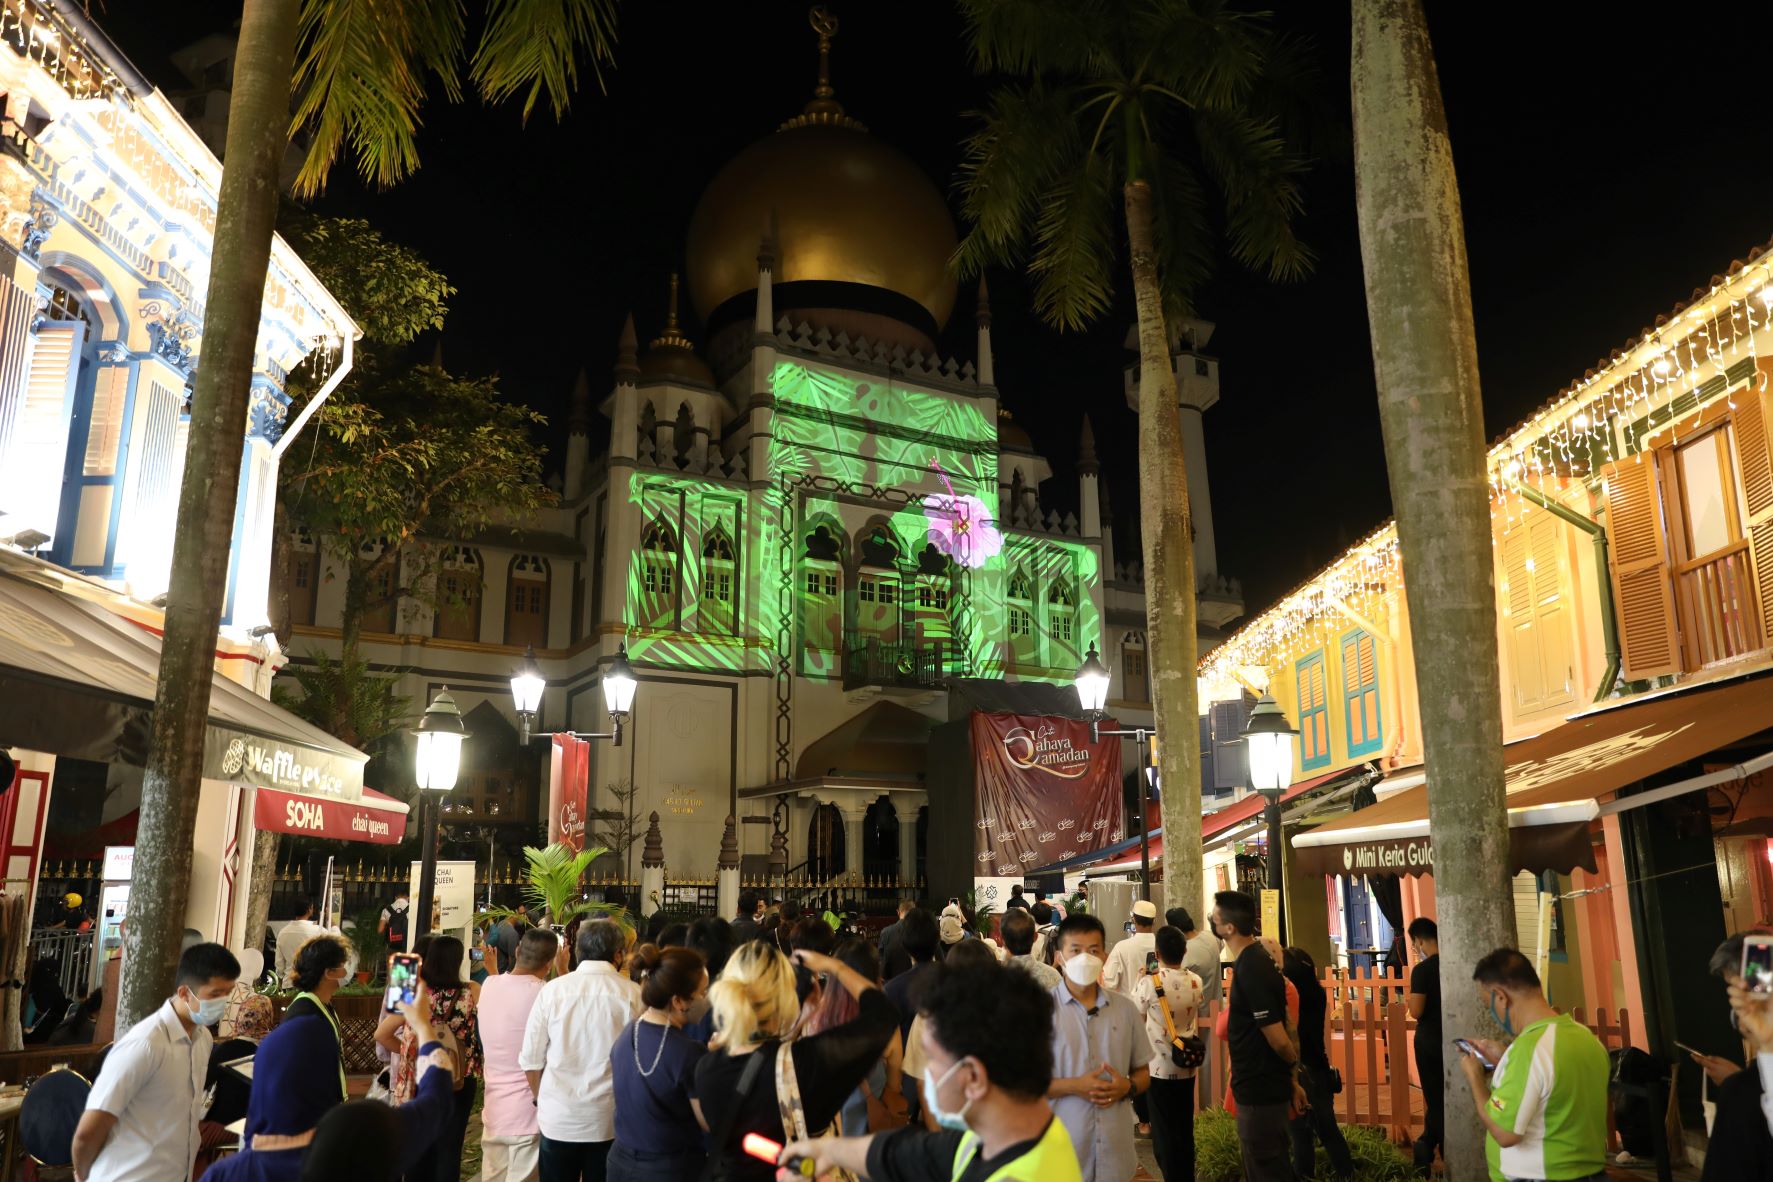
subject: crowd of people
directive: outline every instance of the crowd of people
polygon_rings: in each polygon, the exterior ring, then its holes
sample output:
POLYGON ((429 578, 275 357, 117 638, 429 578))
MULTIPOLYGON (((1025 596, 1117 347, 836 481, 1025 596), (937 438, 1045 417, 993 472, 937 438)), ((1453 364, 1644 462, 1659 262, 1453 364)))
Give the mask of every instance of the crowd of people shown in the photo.
MULTIPOLYGON (((482 1182, 698 1182, 704 1177, 759 1182, 813 1168, 821 1176, 883 1180, 1129 1182, 1138 1170, 1137 1136, 1148 1133, 1163 1178, 1195 1178, 1194 1112, 1220 1103, 1234 1115, 1247 1182, 1314 1177, 1320 1144, 1336 1177, 1351 1177, 1354 1162, 1332 1111, 1340 1082, 1325 1052, 1326 995, 1310 955, 1260 935, 1253 898, 1221 891, 1201 927, 1186 910, 1134 903, 1125 938, 1111 944, 1101 917, 1016 891, 995 932, 981 932, 956 900, 936 912, 908 902, 874 941, 832 916, 746 894, 736 917, 631 926, 620 918, 587 918, 566 934, 517 914, 487 935, 482 982, 460 938, 432 933, 412 942, 421 960, 416 1002, 398 1004, 374 1032, 386 1068, 366 1098, 352 1100, 334 997, 356 960, 344 936, 319 930, 277 956, 294 996, 274 1026, 270 1000, 249 987, 262 963, 208 942, 186 948, 166 1004, 115 1043, 98 1074, 72 1142, 74 1175, 83 1182, 296 1182, 307 1179, 459 1181, 469 1115, 480 1100, 482 1182), (1223 1097, 1195 1095, 1212 1040, 1223 1040, 1230 1077, 1223 1097), (238 1150, 226 1153, 221 1122, 244 1119, 238 1150), (1201 1020, 1220 996, 1216 1024, 1201 1020)), ((1609 1055, 1591 1031, 1549 1005, 1531 961, 1514 949, 1498 949, 1475 964, 1471 980, 1507 1044, 1466 1037, 1443 1043, 1438 930, 1421 918, 1408 931, 1416 956, 1406 993, 1428 1113, 1415 1164, 1426 1174, 1443 1136, 1440 1079, 1447 1054, 1466 1075, 1497 1178, 1565 1182, 1600 1180, 1605 1168, 1609 1055)), ((1740 981, 1741 936, 1714 959, 1755 1068, 1702 1059, 1717 1088, 1717 1115, 1705 1178, 1773 1177, 1766 1083, 1773 1075, 1773 1005, 1740 981)))

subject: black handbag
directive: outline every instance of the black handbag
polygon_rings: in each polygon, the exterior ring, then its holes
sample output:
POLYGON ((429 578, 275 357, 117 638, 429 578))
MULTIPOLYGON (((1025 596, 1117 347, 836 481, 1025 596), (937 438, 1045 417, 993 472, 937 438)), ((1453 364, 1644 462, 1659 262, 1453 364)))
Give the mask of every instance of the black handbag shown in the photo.
POLYGON ((1185 1070, 1196 1070, 1204 1063, 1206 1052, 1206 1042, 1197 1035, 1192 1034, 1184 1036, 1179 1034, 1166 1000, 1160 972, 1154 971, 1150 977, 1163 1014, 1169 1039, 1169 1052, 1176 1067, 1185 1070))

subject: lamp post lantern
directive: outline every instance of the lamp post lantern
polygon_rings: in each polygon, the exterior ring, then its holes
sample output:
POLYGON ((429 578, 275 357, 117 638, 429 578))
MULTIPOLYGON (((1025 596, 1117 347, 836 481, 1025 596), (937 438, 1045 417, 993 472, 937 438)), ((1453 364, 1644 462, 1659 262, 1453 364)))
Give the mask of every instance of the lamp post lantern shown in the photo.
POLYGON ((612 729, 607 732, 590 732, 564 731, 531 733, 547 683, 535 658, 533 647, 527 647, 523 661, 510 679, 514 707, 519 719, 522 741, 527 744, 533 737, 551 738, 557 735, 566 735, 583 740, 602 739, 611 741, 614 746, 621 746, 624 725, 631 712, 637 688, 637 682, 623 643, 603 673, 602 690, 612 729))
POLYGON ((1294 750, 1298 732, 1270 694, 1264 693, 1252 711, 1241 734, 1245 744, 1250 785, 1265 798, 1268 835, 1269 887, 1279 893, 1279 930, 1271 934, 1285 945, 1285 904, 1280 799, 1293 780, 1294 750))
POLYGON ((459 707, 445 685, 426 710, 416 731, 415 778, 420 791, 422 855, 417 917, 420 927, 415 937, 430 930, 435 884, 439 802, 454 787, 459 773, 462 747, 467 734, 459 707))
POLYGON ((1139 820, 1141 863, 1141 898, 1149 901, 1151 897, 1149 810, 1150 791, 1156 782, 1155 770, 1150 763, 1151 741, 1156 735, 1155 728, 1103 729, 1102 725, 1111 676, 1092 642, 1074 677, 1074 682, 1085 717, 1090 723, 1092 744, 1105 736, 1135 738, 1141 753, 1141 773, 1138 778, 1139 794, 1139 820))

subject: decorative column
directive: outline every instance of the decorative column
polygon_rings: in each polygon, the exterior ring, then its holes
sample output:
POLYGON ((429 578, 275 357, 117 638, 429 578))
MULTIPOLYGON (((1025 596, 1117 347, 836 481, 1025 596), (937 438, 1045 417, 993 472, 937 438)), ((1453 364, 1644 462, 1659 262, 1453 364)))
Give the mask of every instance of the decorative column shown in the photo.
POLYGON ((844 823, 846 848, 845 859, 848 880, 853 883, 861 881, 865 864, 864 852, 865 834, 865 824, 868 808, 866 804, 859 806, 847 799, 839 807, 844 823))
POLYGON ((640 913, 642 917, 649 917, 661 907, 665 881, 665 864, 660 827, 660 816, 656 810, 650 813, 648 830, 645 835, 642 860, 640 913))
POLYGON ((738 899, 740 888, 740 861, 736 829, 736 818, 731 814, 727 814, 717 865, 717 915, 729 918, 737 914, 738 899))
POLYGON ((980 387, 995 387, 994 364, 991 337, 992 320, 985 278, 981 276, 978 293, 976 312, 977 337, 976 380, 980 387))
POLYGON ((908 810, 901 806, 898 816, 899 824, 899 875, 904 889, 912 891, 914 898, 917 878, 917 850, 916 846, 918 817, 915 807, 908 810))

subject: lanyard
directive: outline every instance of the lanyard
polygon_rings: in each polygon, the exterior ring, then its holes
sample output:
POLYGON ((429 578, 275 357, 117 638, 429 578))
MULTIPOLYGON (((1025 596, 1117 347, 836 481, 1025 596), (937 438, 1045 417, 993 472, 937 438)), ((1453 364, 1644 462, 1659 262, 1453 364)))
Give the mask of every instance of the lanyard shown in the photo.
POLYGON ((331 1026, 335 1035, 335 1041, 339 1047, 338 1072, 342 1098, 348 1099, 348 1089, 342 1061, 342 1037, 338 1020, 328 1005, 312 992, 303 991, 297 994, 296 1001, 307 999, 312 1001, 331 1026))

